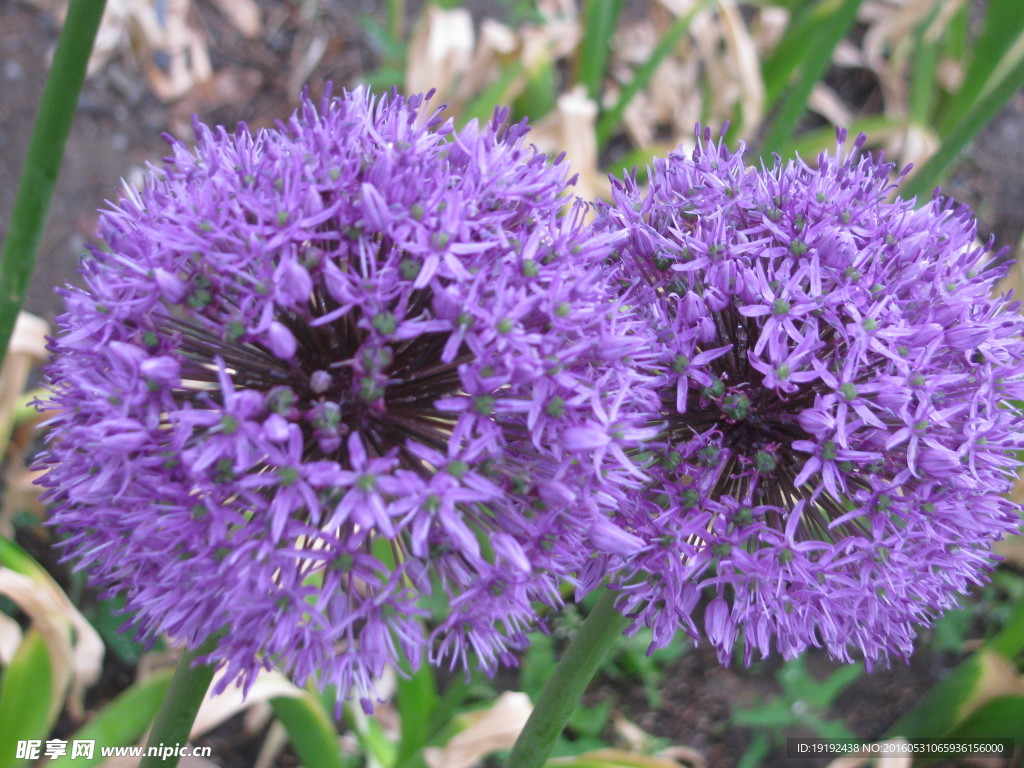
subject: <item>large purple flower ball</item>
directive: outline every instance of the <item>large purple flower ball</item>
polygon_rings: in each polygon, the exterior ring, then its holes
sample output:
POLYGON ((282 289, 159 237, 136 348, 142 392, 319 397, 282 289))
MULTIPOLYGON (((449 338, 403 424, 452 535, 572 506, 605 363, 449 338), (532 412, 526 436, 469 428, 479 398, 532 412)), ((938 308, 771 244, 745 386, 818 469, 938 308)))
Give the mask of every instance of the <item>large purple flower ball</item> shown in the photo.
POLYGON ((641 344, 604 279, 606 257, 617 235, 594 235, 567 196, 566 166, 524 146, 525 125, 473 124, 458 132, 419 98, 375 98, 360 89, 316 106, 307 99, 286 126, 256 134, 197 126, 197 147, 172 143, 173 155, 100 218, 100 246, 83 262, 84 288, 70 289, 50 368, 53 418, 43 484, 68 552, 106 589, 125 592, 135 628, 147 636, 161 631, 195 645, 221 631, 227 632, 208 660, 249 684, 259 669, 279 661, 301 681, 311 676, 367 700, 386 663, 402 660, 466 665, 472 653, 486 669, 512 660, 539 603, 558 604, 560 582, 575 569, 592 529, 606 524, 600 511, 640 480, 626 453, 646 431, 617 414, 632 373, 619 363, 641 344), (439 625, 426 625, 423 596, 448 607, 439 625))
POLYGON ((624 284, 636 287, 629 302, 647 317, 647 340, 658 360, 660 407, 648 416, 665 427, 645 458, 654 482, 641 503, 626 506, 614 519, 619 528, 637 538, 638 551, 610 552, 604 561, 623 590, 620 608, 655 630, 655 643, 664 644, 680 626, 696 638, 704 634, 726 662, 740 638, 747 661, 754 650, 766 655, 773 645, 787 657, 818 645, 844 660, 856 648, 870 661, 909 653, 916 626, 928 622, 991 567, 990 545, 1020 524, 1017 508, 1003 497, 1014 478, 1023 423, 1008 401, 1024 398, 1024 321, 1007 298, 992 298, 993 286, 1004 270, 986 263, 988 247, 978 247, 972 214, 937 197, 916 210, 913 201, 889 200, 891 167, 855 149, 821 155, 816 169, 798 161, 755 169, 705 134, 690 158, 678 153, 655 164, 646 194, 630 178, 616 186, 614 205, 603 207, 601 227, 629 235, 620 255, 624 284))

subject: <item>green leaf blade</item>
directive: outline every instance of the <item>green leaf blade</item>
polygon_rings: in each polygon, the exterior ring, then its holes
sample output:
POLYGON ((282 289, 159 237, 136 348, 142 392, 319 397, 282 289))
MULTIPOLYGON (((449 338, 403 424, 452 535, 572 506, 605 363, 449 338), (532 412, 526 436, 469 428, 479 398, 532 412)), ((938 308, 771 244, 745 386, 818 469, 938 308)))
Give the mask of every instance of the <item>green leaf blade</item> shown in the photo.
POLYGON ((14 768, 28 764, 27 760, 17 758, 17 742, 25 740, 43 740, 48 736, 56 718, 52 708, 53 668, 46 642, 37 630, 28 630, 0 680, 0 742, 0 768, 14 768))

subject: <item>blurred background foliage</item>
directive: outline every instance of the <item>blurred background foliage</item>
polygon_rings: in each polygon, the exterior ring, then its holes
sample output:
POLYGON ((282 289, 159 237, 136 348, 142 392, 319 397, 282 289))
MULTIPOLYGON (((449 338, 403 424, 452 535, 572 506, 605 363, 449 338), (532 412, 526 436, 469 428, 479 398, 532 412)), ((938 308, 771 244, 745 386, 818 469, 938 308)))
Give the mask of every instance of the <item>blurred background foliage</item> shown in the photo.
MULTIPOLYGON (((545 152, 566 152, 579 179, 575 192, 588 200, 609 194, 607 176, 636 168, 641 178, 652 157, 691 144, 698 123, 752 148, 754 157, 812 157, 834 144, 836 127, 869 134, 869 145, 900 165, 914 164, 901 194, 927 198, 976 136, 1024 87, 1024 3, 1016 0, 525 0, 340 3, 323 0, 109 0, 88 65, 88 78, 106 77, 137 104, 148 98, 166 106, 166 128, 187 136, 190 113, 220 103, 231 114, 259 101, 259 87, 221 53, 221 34, 245 41, 253 62, 287 60, 281 79, 294 98, 305 83, 315 90, 339 70, 338 7, 348 13, 350 41, 367 56, 347 57, 345 86, 361 82, 411 93, 433 89, 457 122, 489 119, 498 103, 534 124, 532 139, 545 152), (261 48, 281 55, 261 60, 261 48)), ((851 727, 848 716, 871 682, 859 666, 822 666, 820 660, 754 664, 722 718, 699 717, 656 738, 637 723, 661 723, 643 712, 695 712, 667 701, 679 695, 678 674, 696 701, 714 662, 683 645, 648 655, 645 633, 626 639, 570 722, 550 765, 583 768, 699 766, 731 754, 742 767, 779 764, 789 736, 892 738, 1013 738, 1024 745, 1024 576, 1024 548, 1019 540, 1005 542, 993 581, 922 635, 921 652, 932 661, 925 684, 897 680, 913 705, 872 732, 851 727), (735 748, 714 754, 709 744, 733 742, 735 748)), ((15 740, 95 738, 104 746, 131 745, 142 739, 167 685, 174 654, 118 633, 123 620, 117 599, 102 599, 59 563, 29 469, 41 419, 31 406, 49 327, 3 294, 1 310, 19 318, 0 373, 0 454, 3 458, 0 523, 0 768, 28 764, 15 757, 15 740)), ((244 703, 234 691, 206 702, 192 736, 219 745, 213 765, 405 768, 466 768, 509 748, 566 640, 589 602, 553 620, 551 633, 537 636, 518 671, 493 680, 450 678, 427 667, 394 675, 394 700, 369 718, 360 711, 333 712, 333 695, 301 690, 274 672, 261 677, 244 703)), ((55 25, 67 14, 68 0, 21 0, 55 25)), ((5 252, 6 268, 31 273, 34 254, 5 252)), ((38 42, 40 68, 49 43, 38 42)), ((42 197, 24 204, 46 207, 42 197)))

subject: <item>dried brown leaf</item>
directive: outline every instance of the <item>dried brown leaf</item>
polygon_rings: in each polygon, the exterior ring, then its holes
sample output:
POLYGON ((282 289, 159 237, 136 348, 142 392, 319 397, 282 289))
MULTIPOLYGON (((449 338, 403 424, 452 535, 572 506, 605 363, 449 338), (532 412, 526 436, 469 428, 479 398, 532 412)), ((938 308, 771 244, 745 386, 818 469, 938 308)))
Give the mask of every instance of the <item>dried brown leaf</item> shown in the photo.
MULTIPOLYGON (((448 91, 452 95, 451 102, 455 110, 459 110, 490 85, 500 74, 502 66, 509 66, 512 60, 516 58, 519 47, 519 40, 517 35, 510 27, 487 18, 482 22, 479 37, 475 42, 471 56, 466 65, 458 74, 448 91)), ((509 101, 516 96, 523 86, 522 77, 519 82, 513 84, 506 96, 509 101)))
POLYGON ((504 692, 491 707, 483 711, 471 713, 472 723, 442 747, 424 749, 424 758, 430 768, 469 768, 479 762, 483 757, 496 751, 511 748, 526 722, 532 710, 528 695, 516 692, 504 692))
POLYGON ((472 58, 475 45, 475 38, 470 13, 463 8, 445 9, 431 5, 424 12, 415 26, 409 45, 409 52, 405 80, 405 85, 407 93, 421 93, 436 87, 441 99, 446 101, 448 96, 454 93, 460 78, 466 71, 472 58))
POLYGON ((886 149, 887 156, 893 156, 897 157, 901 166, 913 163, 914 167, 908 175, 912 177, 916 169, 923 168, 928 160, 932 157, 941 145, 941 140, 935 130, 929 126, 911 123, 898 133, 895 141, 890 141, 886 149))
POLYGON ((787 8, 771 5, 767 5, 759 10, 749 28, 760 58, 773 51, 782 36, 789 22, 790 14, 787 8))
POLYGON ((616 737, 616 741, 630 751, 645 751, 650 743, 650 735, 635 723, 616 711, 612 717, 612 726, 616 737))
POLYGON ((73 675, 74 663, 70 622, 64 606, 50 591, 43 588, 33 578, 4 567, 0 567, 0 594, 11 600, 31 618, 33 628, 39 632, 45 642, 52 667, 51 718, 55 718, 63 707, 65 698, 73 675))
POLYGON ((12 516, 26 507, 38 510, 38 489, 31 485, 37 474, 25 468, 22 450, 29 439, 24 421, 16 439, 12 439, 12 431, 26 405, 25 386, 32 368, 47 357, 46 338, 51 329, 45 321, 26 312, 19 312, 7 352, 0 370, 0 462, 4 467, 2 503, 0 507, 0 534, 13 536, 12 516))
POLYGON ((18 452, 8 457, 8 464, 3 474, 3 491, 0 512, 0 534, 9 538, 13 537, 13 517, 19 513, 28 512, 41 521, 46 520, 46 507, 40 500, 43 489, 38 484, 38 480, 45 474, 45 470, 36 470, 25 467, 23 458, 18 452))
POLYGON ((822 116, 831 123, 838 126, 848 126, 854 119, 847 106, 833 90, 822 83, 818 83, 813 88, 808 101, 808 107, 815 112, 822 116))
POLYGON ((290 93, 298 93, 302 87, 310 78, 323 58, 328 48, 329 38, 326 33, 316 32, 310 34, 302 33, 303 39, 300 45, 295 46, 293 53, 293 60, 287 86, 290 93))
MULTIPOLYGON (((738 85, 739 95, 738 100, 742 108, 744 131, 751 132, 760 124, 763 114, 765 99, 765 91, 757 49, 736 4, 731 0, 718 0, 723 34, 732 64, 734 68, 730 75, 738 85)), ((723 118, 723 122, 731 113, 731 109, 723 118)))
POLYGON ((691 747, 676 745, 662 750, 659 754, 663 756, 672 758, 692 768, 706 768, 707 762, 703 754, 699 751, 691 747))
POLYGON ((0 612, 0 666, 8 666, 22 640, 22 633, 20 625, 12 618, 5 613, 0 612))
POLYGON ((528 67, 533 67, 543 59, 557 60, 567 58, 573 54, 580 42, 582 33, 579 22, 575 14, 569 14, 541 11, 541 24, 526 24, 517 31, 520 37, 523 59, 528 67))
POLYGON ((260 34, 263 26, 260 9, 253 0, 212 0, 219 10, 224 14, 237 30, 247 37, 254 38, 260 34))
POLYGON ((143 60, 144 69, 155 94, 164 101, 173 101, 185 95, 194 87, 211 79, 213 71, 204 35, 187 23, 189 0, 167 0, 163 28, 163 38, 158 45, 153 45, 153 51, 162 51, 167 57, 168 62, 166 71, 157 65, 153 55, 143 60))
MULTIPOLYGON (((663 765, 675 768, 682 762, 686 765, 695 768, 702 768, 707 764, 701 753, 689 747, 681 746, 674 746, 658 751, 652 759, 661 760, 657 763, 636 762, 640 755, 648 756, 654 746, 653 737, 617 711, 612 715, 612 725, 616 740, 624 750, 621 754, 629 757, 625 764, 655 768, 663 765)), ((617 750, 602 750, 587 754, 596 758, 600 755, 606 757, 617 752, 617 750)))
POLYGON ((303 691, 278 672, 261 670, 245 697, 240 687, 231 684, 222 694, 214 696, 210 694, 221 681, 223 674, 217 674, 211 684, 210 689, 200 708, 190 733, 190 738, 195 738, 208 732, 236 714, 258 704, 280 696, 297 697, 302 695, 303 691))
POLYGON ((576 21, 577 16, 577 3, 573 0, 536 0, 536 5, 538 13, 546 19, 564 19, 576 21))
MULTIPOLYGON (((951 18, 962 6, 965 0, 871 0, 860 7, 858 20, 868 24, 861 46, 862 58, 860 65, 871 69, 877 77, 883 96, 884 114, 895 120, 904 120, 909 113, 908 75, 912 60, 914 32, 937 7, 938 12, 926 31, 927 39, 933 39, 941 33, 951 18)), ((910 159, 900 155, 899 159, 903 164, 910 159)))
POLYGON ((690 12, 697 4, 701 0, 658 0, 658 4, 666 9, 676 16, 681 16, 690 12))
POLYGON ((47 358, 46 337, 50 330, 49 325, 43 320, 26 312, 19 312, 3 364, 0 368, 0 459, 8 440, 13 423, 15 410, 23 393, 27 379, 33 365, 47 358))
POLYGON ((619 766, 629 766, 629 768, 684 768, 681 764, 675 760, 663 755, 652 756, 618 749, 604 748, 583 753, 577 756, 553 759, 548 761, 547 766, 576 765, 584 761, 588 764, 603 765, 612 768, 619 766))
MULTIPOLYGON (((1024 536, 1018 535, 1013 535, 995 543, 993 546, 993 552, 997 555, 1005 559, 1006 562, 1018 569, 1024 569, 1024 536)), ((1020 481, 1018 481, 1018 489, 1020 486, 1020 481)))
MULTIPOLYGON (((1024 295, 1024 259, 1024 235, 1017 243, 1014 262, 1010 266, 1008 272, 999 282, 996 287, 996 295, 1007 293, 1012 290, 1017 297, 1024 295)), ((1016 502, 1024 498, 1024 488, 1022 488, 1022 495, 1013 497, 1016 502)))
POLYGON ((578 86, 571 91, 560 96, 555 110, 538 124, 531 135, 534 142, 543 151, 555 154, 564 151, 569 164, 570 172, 579 175, 573 193, 587 200, 610 196, 610 184, 599 168, 595 128, 598 109, 595 102, 588 98, 582 86, 578 86))
POLYGON ((252 768, 271 768, 277 764, 277 759, 291 741, 286 729, 279 720, 274 720, 266 730, 266 734, 255 762, 252 768))

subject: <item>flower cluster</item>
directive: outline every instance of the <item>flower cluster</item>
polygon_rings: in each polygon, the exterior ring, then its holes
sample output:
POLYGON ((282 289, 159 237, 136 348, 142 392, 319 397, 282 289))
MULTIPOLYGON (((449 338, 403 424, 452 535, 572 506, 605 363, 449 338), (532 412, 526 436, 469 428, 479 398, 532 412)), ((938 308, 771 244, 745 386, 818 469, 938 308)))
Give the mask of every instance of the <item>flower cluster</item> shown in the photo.
POLYGON ((389 663, 511 664, 542 604, 557 606, 566 579, 585 592, 611 576, 622 610, 664 646, 681 627, 696 639, 704 634, 726 662, 741 638, 746 659, 775 647, 787 657, 817 645, 846 660, 856 648, 870 661, 909 652, 914 631, 992 567, 989 545, 1020 522, 1005 493, 1017 466, 1021 420, 1005 401, 1024 399, 1024 321, 1009 300, 990 298, 999 269, 988 266, 970 213, 937 197, 922 208, 889 197, 891 167, 842 143, 813 168, 799 161, 754 170, 705 132, 691 158, 677 154, 655 164, 649 192, 627 177, 588 226, 580 203, 569 205, 565 165, 524 146, 526 127, 495 119, 457 131, 421 97, 377 99, 360 89, 316 106, 307 99, 287 124, 256 134, 197 126, 197 147, 172 142, 172 156, 100 217, 100 246, 83 263, 84 288, 70 290, 50 369, 52 422, 42 481, 67 550, 110 593, 123 591, 139 634, 167 633, 194 646, 224 633, 208 660, 245 685, 273 663, 370 702, 374 681, 389 663), (444 609, 428 624, 427 602, 444 609))
POLYGON ((51 368, 53 422, 42 481, 66 546, 98 583, 113 592, 124 589, 136 629, 146 636, 162 631, 195 645, 224 629, 230 630, 207 661, 228 667, 227 679, 251 682, 259 668, 280 661, 301 681, 311 676, 367 700, 384 665, 401 659, 466 664, 471 651, 486 668, 509 661, 536 618, 537 603, 558 604, 558 585, 576 569, 590 538, 614 537, 603 513, 641 485, 641 475, 626 454, 653 432, 625 414, 621 402, 639 374, 622 361, 645 355, 630 312, 604 279, 608 253, 620 235, 584 229, 580 206, 567 208, 565 165, 524 146, 525 125, 506 125, 504 116, 457 131, 420 97, 376 99, 359 89, 316 106, 307 99, 286 125, 256 134, 197 126, 196 149, 173 142, 172 156, 100 218, 101 245, 83 263, 84 289, 70 289, 51 368), (427 594, 449 604, 446 618, 428 633, 422 620, 427 594))
POLYGON ((614 205, 602 206, 600 227, 629 235, 620 253, 623 284, 636 287, 629 301, 646 317, 646 337, 657 359, 660 407, 649 416, 665 426, 645 457, 652 480, 650 492, 614 517, 617 526, 643 542, 638 552, 607 552, 600 570, 616 572, 622 611, 653 628, 656 644, 665 644, 681 626, 695 638, 704 634, 726 662, 741 637, 746 660, 775 646, 788 658, 809 646, 822 646, 843 660, 857 647, 869 661, 909 653, 914 632, 990 568, 990 544, 1020 524, 1014 506, 1004 499, 1018 462, 1009 453, 1021 449, 1021 419, 1004 403, 1024 398, 1024 321, 1007 299, 990 298, 1001 269, 986 266, 987 247, 975 247, 975 223, 970 213, 937 197, 917 210, 912 201, 888 201, 890 166, 854 150, 821 155, 816 169, 798 161, 755 170, 705 132, 691 158, 677 153, 655 164, 646 194, 629 178, 614 189, 614 205))

